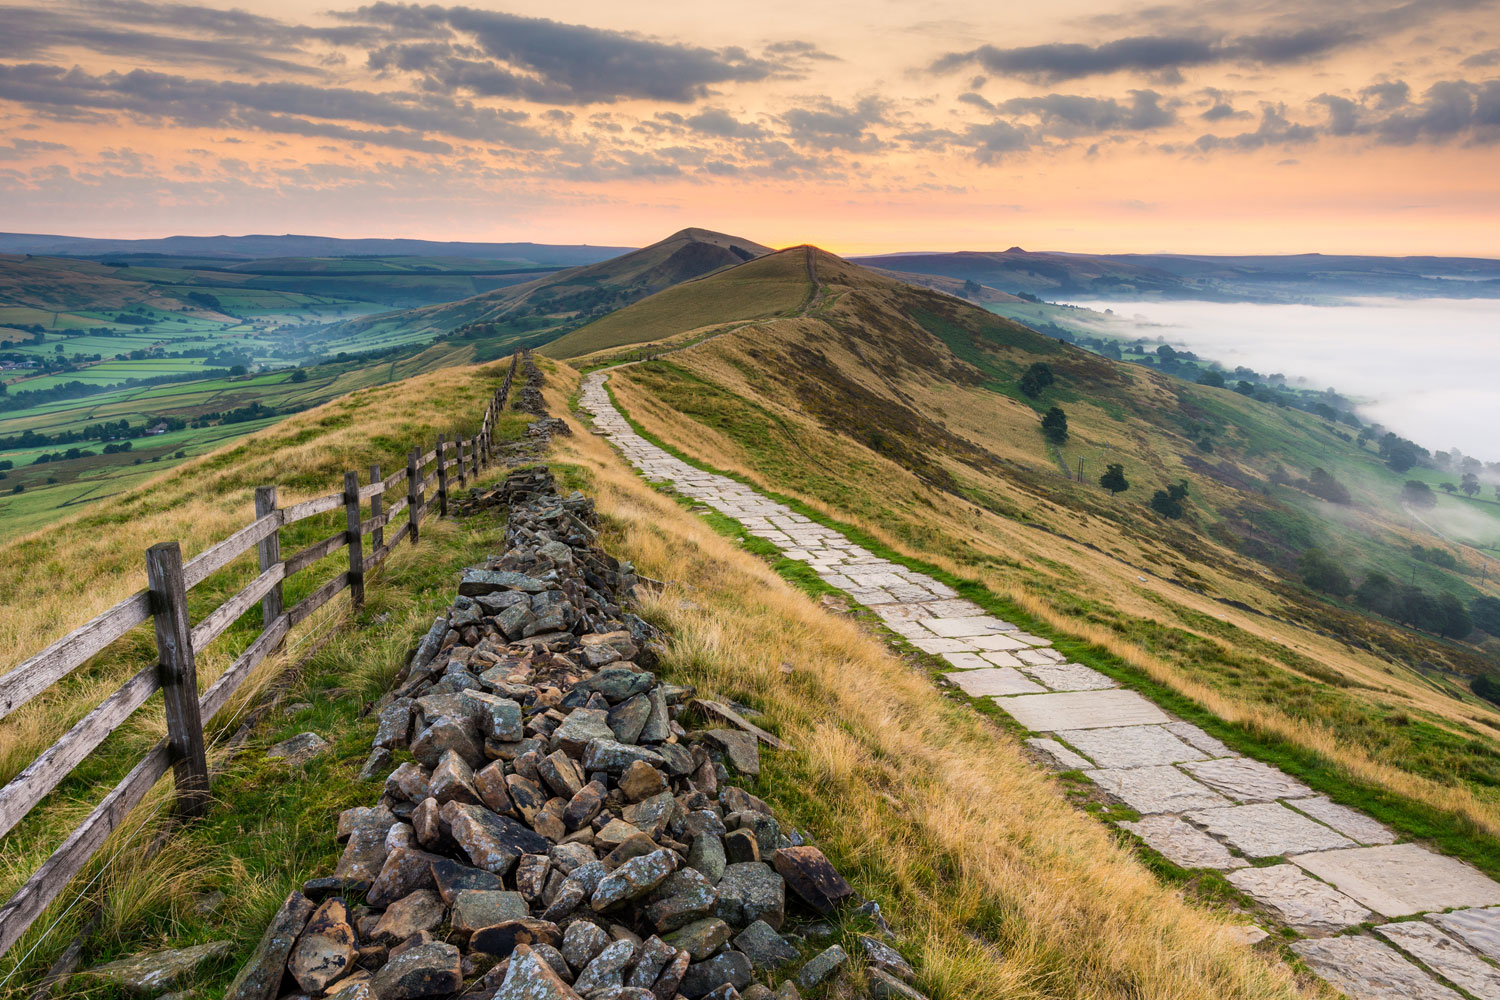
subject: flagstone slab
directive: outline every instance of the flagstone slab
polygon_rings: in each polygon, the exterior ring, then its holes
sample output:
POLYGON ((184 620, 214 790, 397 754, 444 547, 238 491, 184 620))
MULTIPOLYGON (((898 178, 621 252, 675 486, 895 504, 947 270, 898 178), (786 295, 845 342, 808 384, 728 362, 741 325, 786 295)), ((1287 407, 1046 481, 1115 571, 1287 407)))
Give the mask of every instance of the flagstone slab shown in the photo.
MULTIPOLYGON (((1143 815, 1178 812, 1228 805, 1229 801, 1170 765, 1127 769, 1101 769, 1086 771, 1086 775, 1103 789, 1143 815)), ((1004 708, 1011 702, 999 702, 1004 708)))
POLYGON ((993 666, 974 652, 960 651, 940 654, 943 659, 958 670, 966 670, 987 669, 993 666))
POLYGON ((1024 643, 1017 641, 1008 634, 1003 632, 993 633, 966 637, 967 641, 973 643, 976 648, 987 651, 998 651, 1009 652, 1021 650, 1027 650, 1031 648, 1024 643))
POLYGON ((1354 842, 1333 830, 1299 814, 1279 803, 1272 802, 1197 811, 1187 814, 1187 820, 1204 827, 1250 857, 1260 858, 1273 857, 1288 854, 1354 847, 1354 842))
POLYGON ((1345 993, 1352 1000, 1463 1000, 1458 993, 1441 984, 1388 946, 1369 936, 1360 935, 1298 941, 1290 945, 1317 974, 1345 993))
POLYGON ((1228 758, 1184 764, 1184 768, 1202 781, 1232 798, 1244 803, 1269 802, 1282 798, 1312 797, 1313 793, 1311 789, 1275 768, 1262 763, 1244 758, 1228 758))
POLYGON ((1204 755, 1159 726, 1130 726, 1077 730, 1063 730, 1056 733, 1056 737, 1093 759, 1098 766, 1105 768, 1127 768, 1170 764, 1179 762, 1204 759, 1204 755))
POLYGON ((973 647, 968 643, 960 639, 931 637, 910 640, 912 645, 923 652, 931 654, 939 654, 957 652, 974 652, 973 647))
POLYGON ((988 615, 951 618, 935 618, 923 619, 920 623, 937 635, 952 638, 987 635, 1008 631, 1014 631, 1014 627, 988 615))
POLYGON ((1060 770, 1081 770, 1094 767, 1093 763, 1052 739, 1038 737, 1025 740, 1028 745, 1050 759, 1053 766, 1060 770))
POLYGON ((1010 653, 997 651, 981 651, 978 655, 992 665, 1010 667, 1023 667, 1022 662, 1010 653))
POLYGON ((1022 725, 1033 731, 1097 728, 1112 726, 1160 724, 1171 720, 1166 713, 1136 692, 1122 689, 1041 694, 1017 698, 1003 703, 1003 707, 1022 725))
POLYGON ((1465 945, 1431 925, 1421 921, 1406 921, 1375 928, 1377 933, 1445 979, 1472 994, 1479 1000, 1500 1000, 1500 969, 1481 958, 1465 945))
POLYGON ((1249 868, 1229 873, 1226 877, 1231 884, 1275 912, 1291 927, 1304 933, 1317 935, 1335 933, 1370 920, 1374 915, 1366 908, 1330 886, 1311 877, 1294 865, 1284 863, 1262 868, 1249 868))
POLYGON ((1024 666, 1023 671, 1051 690, 1064 692, 1073 691, 1104 690, 1118 687, 1117 683, 1106 675, 1080 664, 1071 663, 1043 664, 1024 666))
POLYGON ((1152 815, 1135 822, 1121 821, 1120 826, 1140 837, 1146 844, 1160 853, 1173 863, 1185 868, 1210 868, 1224 870, 1244 867, 1249 863, 1233 855, 1220 843, 1174 815, 1152 815))
POLYGON ((1500 962, 1500 907, 1463 909, 1441 914, 1429 914, 1426 919, 1460 938, 1481 953, 1500 962))
POLYGON ((1393 832, 1375 820, 1355 810, 1338 804, 1323 796, 1311 798, 1286 800, 1288 805, 1332 827, 1339 832, 1364 845, 1381 845, 1394 843, 1396 838, 1393 832))
POLYGON ((1397 844, 1293 856, 1288 859, 1385 917, 1406 916, 1429 911, 1500 904, 1500 884, 1455 858, 1437 854, 1414 844, 1397 844))
POLYGON ((973 697, 1031 694, 1044 691, 1044 688, 1027 678, 1015 668, 988 668, 954 672, 943 675, 973 697))
POLYGON ((1191 745, 1201 750, 1211 758, 1238 756, 1229 747, 1213 737, 1197 726, 1183 721, 1172 721, 1163 727, 1191 745))

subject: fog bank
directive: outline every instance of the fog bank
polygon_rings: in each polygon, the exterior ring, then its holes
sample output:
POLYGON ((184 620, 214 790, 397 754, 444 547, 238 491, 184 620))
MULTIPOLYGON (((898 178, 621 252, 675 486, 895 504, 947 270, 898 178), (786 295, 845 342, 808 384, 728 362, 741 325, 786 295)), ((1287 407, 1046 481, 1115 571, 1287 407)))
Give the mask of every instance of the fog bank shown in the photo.
POLYGON ((1345 304, 1318 306, 1182 301, 1086 301, 1077 304, 1095 310, 1113 309, 1116 321, 1109 332, 1117 336, 1164 338, 1228 367, 1247 366, 1264 374, 1283 373, 1291 380, 1302 376, 1308 388, 1332 388, 1360 402, 1357 413, 1433 450, 1458 449, 1489 462, 1500 457, 1500 300, 1370 298, 1346 300, 1345 304))

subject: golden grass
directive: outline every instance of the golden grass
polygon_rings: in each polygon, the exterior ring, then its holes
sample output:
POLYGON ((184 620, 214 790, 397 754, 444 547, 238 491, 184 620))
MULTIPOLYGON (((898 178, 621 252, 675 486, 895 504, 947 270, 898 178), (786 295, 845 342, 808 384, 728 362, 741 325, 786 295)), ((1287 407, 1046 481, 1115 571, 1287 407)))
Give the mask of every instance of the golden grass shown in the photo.
POLYGON ((709 694, 737 698, 760 707, 797 751, 770 756, 761 789, 813 833, 851 872, 860 889, 877 898, 920 957, 923 988, 936 998, 1267 998, 1305 995, 1289 969, 1228 939, 1225 918, 1192 905, 1157 882, 1097 821, 1067 805, 1055 783, 1028 762, 1016 740, 938 693, 924 675, 901 661, 853 621, 827 612, 673 502, 647 489, 596 436, 577 434, 562 443, 558 457, 584 468, 599 508, 613 526, 608 544, 650 576, 674 582, 649 602, 648 613, 669 623, 675 637, 667 670, 709 694))

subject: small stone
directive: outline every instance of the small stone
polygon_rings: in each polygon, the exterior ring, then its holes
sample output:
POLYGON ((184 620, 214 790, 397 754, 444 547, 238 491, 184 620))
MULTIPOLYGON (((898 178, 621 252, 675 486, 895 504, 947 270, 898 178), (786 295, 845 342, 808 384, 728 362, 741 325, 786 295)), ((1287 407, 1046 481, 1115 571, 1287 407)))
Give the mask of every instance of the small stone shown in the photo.
POLYGON ((680 992, 690 1000, 698 1000, 726 983, 737 989, 750 985, 753 973, 749 959, 741 953, 731 950, 725 950, 704 961, 690 965, 679 987, 680 992))
POLYGON ((622 819, 653 838, 658 837, 668 828, 679 809, 676 799, 668 790, 637 803, 625 807, 622 811, 622 819))
POLYGON ((475 774, 474 785, 481 801, 494 812, 501 814, 509 814, 513 812, 514 807, 508 791, 504 763, 496 760, 482 769, 475 774))
POLYGON ((441 859, 437 856, 415 849, 402 847, 391 851, 367 894, 367 902, 376 907, 384 907, 420 889, 435 889, 436 885, 432 871, 432 863, 441 859))
POLYGON ((375 994, 382 1000, 408 1000, 451 993, 458 990, 463 980, 459 950, 452 945, 437 940, 411 948, 394 957, 374 975, 371 984, 375 994))
POLYGON ((538 954, 538 950, 523 944, 516 946, 514 953, 511 957, 504 981, 494 995, 492 1000, 579 1000, 579 995, 561 979, 553 968, 538 954))
POLYGON ((667 790, 667 783, 661 772, 641 759, 631 763, 622 774, 619 780, 619 789, 629 802, 639 802, 667 790))
POLYGON ((438 765, 433 771, 429 786, 431 795, 439 805, 451 801, 467 803, 479 803, 480 798, 476 788, 474 772, 461 756, 452 749, 443 754, 438 765))
POLYGON ((278 743, 268 749, 266 756, 271 759, 285 759, 289 764, 296 765, 304 763, 321 754, 328 746, 327 742, 318 734, 310 732, 303 732, 278 743))
POLYGON ((634 696, 612 707, 607 714, 607 722, 617 741, 627 744, 637 744, 651 712, 651 700, 645 693, 634 696))
POLYGON ((467 890, 498 891, 504 888, 502 880, 493 873, 446 858, 431 861, 430 868, 438 893, 446 905, 453 906, 459 893, 467 890))
POLYGON ((669 850, 659 850, 648 855, 630 860, 606 876, 592 895, 589 905, 597 912, 601 912, 619 904, 648 894, 659 886, 677 867, 677 856, 669 850))
POLYGON ((666 760, 657 752, 638 746, 622 744, 612 739, 593 739, 584 748, 583 763, 586 771, 604 771, 614 775, 622 774, 633 762, 642 761, 656 767, 666 766, 666 760))
POLYGON ((503 877, 522 855, 546 852, 548 844, 545 839, 508 817, 499 816, 482 806, 450 802, 443 806, 443 816, 448 822, 455 840, 475 865, 503 877))
POLYGON ((518 945, 544 944, 557 949, 563 944, 562 932, 555 923, 542 919, 525 918, 507 921, 477 930, 470 936, 469 949, 503 958, 509 956, 518 945))
POLYGON ((663 941, 674 948, 688 953, 694 961, 703 961, 716 952, 731 939, 733 931, 725 921, 717 918, 707 918, 690 923, 674 932, 663 936, 663 941))
POLYGON ((678 989, 690 967, 691 957, 686 951, 678 951, 661 972, 652 990, 657 1000, 671 1000, 677 995, 678 989))
POLYGON ((342 899, 328 899, 320 905, 304 929, 290 955, 288 969, 302 989, 315 995, 324 990, 327 985, 344 976, 354 960, 357 942, 353 928, 348 922, 347 909, 342 899))
POLYGON ((574 760, 559 750, 537 761, 537 769, 542 779, 554 794, 565 799, 570 799, 584 787, 584 778, 574 760))
POLYGON ((511 774, 506 776, 505 782, 515 813, 530 824, 540 812, 548 797, 539 784, 520 774, 511 774))
POLYGON ((833 945, 808 961, 799 972, 795 980, 800 989, 810 989, 822 982, 839 968, 848 962, 848 954, 838 945, 833 945))
POLYGON ((688 866, 702 873, 711 884, 717 885, 723 875, 727 862, 723 841, 717 836, 711 833, 704 833, 694 838, 690 850, 687 861, 688 866))
POLYGON ((789 944, 764 920, 756 920, 734 938, 735 947, 746 955, 756 968, 769 970, 777 968, 797 958, 797 950, 789 944))
POLYGON ((650 671, 637 671, 631 666, 620 664, 613 664, 602 669, 592 677, 580 683, 575 689, 583 693, 598 692, 612 705, 649 690, 654 684, 655 677, 650 671))
POLYGON ((645 941, 639 949, 635 963, 625 977, 625 984, 629 986, 650 989, 666 967, 678 953, 676 949, 664 942, 660 937, 654 935, 645 941))
POLYGON ((430 796, 430 771, 416 763, 406 762, 397 767, 387 778, 385 784, 385 791, 392 799, 416 803, 430 796))
POLYGON ((314 904, 299 892, 293 892, 286 899, 268 926, 255 952, 233 981, 225 995, 226 1000, 274 1000, 277 996, 291 949, 315 910, 314 904))
POLYGON ((528 854, 519 859, 516 870, 515 879, 518 893, 529 902, 535 902, 541 898, 547 879, 552 867, 552 862, 548 856, 540 854, 528 854))
POLYGON ((579 974, 573 985, 576 992, 586 995, 603 988, 623 986, 623 970, 633 960, 637 946, 627 940, 618 940, 611 943, 598 953, 579 974))
POLYGON ((414 758, 425 767, 435 768, 445 752, 452 750, 456 752, 472 767, 482 767, 486 759, 473 721, 467 717, 440 716, 430 722, 418 735, 411 745, 411 751, 414 758))
POLYGON ((898 978, 878 968, 867 969, 872 1000, 927 1000, 926 997, 898 978))
POLYGON ((816 846, 788 847, 776 851, 772 861, 777 871, 796 894, 819 913, 830 915, 844 902, 854 895, 854 891, 816 846))
POLYGON ((757 862, 761 858, 759 844, 753 832, 747 829, 737 829, 727 834, 723 842, 725 855, 729 863, 757 862))
POLYGON ((371 751, 357 776, 358 781, 370 781, 378 779, 389 771, 393 758, 391 750, 384 747, 375 747, 371 751))
POLYGON ((738 730, 715 729, 707 731, 705 735, 710 742, 721 748, 737 772, 750 777, 757 777, 760 773, 759 742, 755 736, 738 730))
POLYGON ((659 845, 649 836, 641 832, 636 832, 619 844, 603 859, 607 869, 612 870, 635 858, 650 854, 659 849, 659 845))
POLYGON ((552 739, 560 749, 571 756, 580 756, 588 744, 595 740, 614 740, 614 733, 607 723, 607 711, 587 708, 575 708, 552 733, 552 739))
POLYGON ((575 830, 585 827, 602 811, 607 794, 607 788, 600 782, 592 781, 580 789, 568 802, 563 812, 563 818, 567 831, 575 830))
POLYGON ((608 934, 597 925, 587 920, 576 920, 567 927, 561 947, 562 955, 570 968, 580 971, 591 962, 610 942, 608 934))
POLYGON ((85 976, 102 980, 133 992, 155 996, 189 976, 201 966, 231 953, 234 948, 233 942, 213 942, 184 948, 161 951, 134 956, 105 964, 86 971, 85 976))
POLYGON ((763 919, 775 929, 780 929, 785 916, 785 885, 782 877, 769 866, 762 862, 728 864, 717 886, 719 897, 715 915, 736 926, 745 926, 757 919, 763 919))
POLYGON ((519 893, 499 890, 463 890, 457 893, 453 904, 450 922, 454 930, 464 934, 470 934, 479 929, 507 921, 526 918, 529 914, 526 902, 519 893))
POLYGON ((688 868, 670 874, 652 895, 645 911, 646 918, 661 932, 671 931, 695 920, 711 916, 717 901, 717 893, 706 877, 696 870, 688 868))
POLYGON ((865 935, 860 935, 858 940, 870 965, 875 968, 908 982, 914 981, 916 977, 915 969, 895 950, 883 942, 865 935))
POLYGON ((378 719, 377 732, 373 742, 375 747, 393 749, 408 746, 412 721, 412 702, 407 699, 399 699, 381 710, 378 719))
POLYGON ((443 901, 435 891, 425 889, 414 892, 390 905, 377 923, 371 936, 374 940, 394 944, 400 942, 422 931, 433 931, 442 924, 444 913, 443 901))
POLYGON ((499 742, 513 742, 524 738, 522 708, 516 701, 479 691, 470 690, 463 693, 462 697, 470 716, 477 720, 481 736, 499 742))

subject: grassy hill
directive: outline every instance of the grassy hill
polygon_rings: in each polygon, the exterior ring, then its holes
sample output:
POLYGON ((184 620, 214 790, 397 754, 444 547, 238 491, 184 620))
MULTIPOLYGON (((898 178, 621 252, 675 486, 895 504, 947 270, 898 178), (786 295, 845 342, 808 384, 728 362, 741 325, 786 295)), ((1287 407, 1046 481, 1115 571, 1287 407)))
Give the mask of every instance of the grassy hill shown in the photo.
POLYGON ((429 337, 455 330, 479 328, 540 344, 562 329, 573 327, 674 285, 770 253, 769 249, 750 241, 701 229, 685 229, 655 244, 599 263, 572 268, 557 274, 447 304, 399 312, 341 324, 334 331, 353 336, 425 335, 429 337))
MULTIPOLYGON (((1296 562, 1310 547, 1322 548, 1357 581, 1375 569, 1462 594, 1496 593, 1494 565, 1482 576, 1473 551, 1463 553, 1465 571, 1442 570, 1412 557, 1412 544, 1442 545, 1394 504, 1404 480, 1328 420, 1092 355, 959 301, 900 283, 808 247, 779 253, 787 299, 815 275, 816 288, 796 315, 750 321, 656 361, 621 369, 611 384, 619 401, 644 428, 692 458, 739 475, 864 530, 884 546, 979 583, 1038 619, 1091 642, 1166 692, 1232 723, 1277 754, 1332 771, 1373 798, 1394 796, 1495 844, 1500 832, 1500 713, 1468 690, 1469 680, 1496 667, 1482 647, 1407 629, 1302 585, 1296 562), (1351 502, 1331 505, 1272 473, 1279 467, 1295 481, 1322 467, 1347 486, 1351 502), (1187 484, 1184 517, 1167 519, 1147 505, 1155 492, 1178 482, 1187 484), (1040 416, 1055 406, 1065 409, 1070 435, 1060 446, 1040 433, 1040 416), (1033 398, 1019 389, 1020 376, 1040 361, 1056 379, 1033 398), (1113 496, 1096 483, 1107 464, 1122 464, 1131 488, 1113 496)), ((649 300, 610 318, 653 342, 685 333, 714 303, 729 272, 681 288, 702 298, 696 311, 686 301, 662 318, 649 300)))

